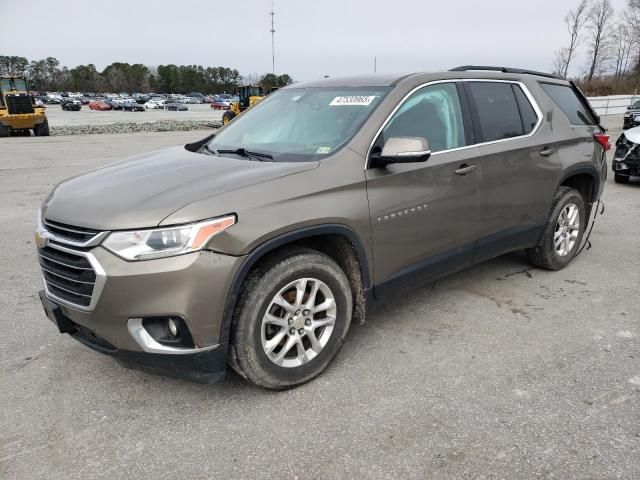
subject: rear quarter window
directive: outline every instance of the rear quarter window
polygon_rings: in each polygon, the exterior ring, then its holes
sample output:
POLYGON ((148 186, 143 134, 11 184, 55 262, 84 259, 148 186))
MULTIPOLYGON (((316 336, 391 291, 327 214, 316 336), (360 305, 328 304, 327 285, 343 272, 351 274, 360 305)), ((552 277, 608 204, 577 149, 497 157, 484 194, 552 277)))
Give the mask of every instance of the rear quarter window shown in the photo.
POLYGON ((537 124, 539 119, 532 105, 520 86, 513 84, 512 86, 517 102, 519 108, 523 126, 524 134, 528 134, 531 133, 537 124))
POLYGON ((570 86, 542 83, 540 85, 545 92, 563 112, 567 117, 572 125, 583 126, 595 125, 596 123, 592 116, 575 92, 570 86))

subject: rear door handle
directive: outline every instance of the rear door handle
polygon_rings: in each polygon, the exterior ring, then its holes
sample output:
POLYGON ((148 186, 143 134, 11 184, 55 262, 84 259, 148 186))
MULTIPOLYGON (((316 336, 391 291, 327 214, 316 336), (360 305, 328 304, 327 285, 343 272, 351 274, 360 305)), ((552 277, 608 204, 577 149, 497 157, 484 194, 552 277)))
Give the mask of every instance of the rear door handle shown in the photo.
POLYGON ((549 156, 554 153, 554 149, 552 147, 548 147, 539 152, 540 155, 545 156, 549 156))
POLYGON ((472 165, 462 164, 459 168, 454 171, 455 174, 463 176, 468 174, 475 170, 477 167, 477 165, 473 164, 472 165))

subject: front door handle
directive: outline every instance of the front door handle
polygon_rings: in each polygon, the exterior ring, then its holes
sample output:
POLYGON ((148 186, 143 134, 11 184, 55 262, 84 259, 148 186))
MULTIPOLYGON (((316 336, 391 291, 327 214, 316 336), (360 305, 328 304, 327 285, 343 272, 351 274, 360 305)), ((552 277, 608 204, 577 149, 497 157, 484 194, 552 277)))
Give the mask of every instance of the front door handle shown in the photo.
POLYGON ((538 153, 541 155, 544 156, 549 156, 554 153, 554 149, 551 147, 547 147, 538 153))
POLYGON ((468 174, 475 170, 477 167, 477 165, 473 164, 472 165, 462 164, 459 168, 454 171, 455 174, 463 176, 468 174))

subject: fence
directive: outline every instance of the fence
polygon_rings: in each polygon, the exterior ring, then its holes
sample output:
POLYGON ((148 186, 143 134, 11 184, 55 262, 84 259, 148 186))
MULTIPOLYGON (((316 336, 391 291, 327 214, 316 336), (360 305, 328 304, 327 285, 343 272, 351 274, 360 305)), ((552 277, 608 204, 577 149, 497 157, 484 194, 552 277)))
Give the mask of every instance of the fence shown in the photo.
POLYGON ((631 96, 627 95, 611 95, 613 96, 593 97, 588 97, 589 102, 599 115, 604 116, 608 115, 623 114, 625 113, 628 106, 632 104, 638 99, 640 98, 635 95, 631 96))

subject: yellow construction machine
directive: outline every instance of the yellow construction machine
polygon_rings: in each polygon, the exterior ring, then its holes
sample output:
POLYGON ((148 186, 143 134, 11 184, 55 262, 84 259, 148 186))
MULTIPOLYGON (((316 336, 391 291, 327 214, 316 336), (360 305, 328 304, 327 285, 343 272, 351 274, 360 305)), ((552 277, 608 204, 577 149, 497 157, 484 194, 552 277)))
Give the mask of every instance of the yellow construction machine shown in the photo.
POLYGON ((10 135, 30 135, 30 130, 32 130, 36 136, 49 136, 49 131, 48 122, 45 113, 45 107, 36 105, 34 98, 29 92, 27 85, 26 79, 17 77, 0 77, 0 137, 6 137, 10 135))
POLYGON ((230 104, 230 109, 224 112, 222 120, 224 126, 227 124, 234 118, 239 115, 247 109, 258 103, 265 96, 261 86, 251 85, 238 87, 238 92, 237 92, 239 100, 235 101, 230 104))

